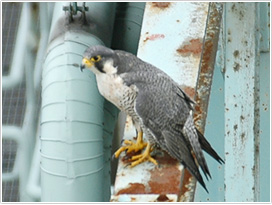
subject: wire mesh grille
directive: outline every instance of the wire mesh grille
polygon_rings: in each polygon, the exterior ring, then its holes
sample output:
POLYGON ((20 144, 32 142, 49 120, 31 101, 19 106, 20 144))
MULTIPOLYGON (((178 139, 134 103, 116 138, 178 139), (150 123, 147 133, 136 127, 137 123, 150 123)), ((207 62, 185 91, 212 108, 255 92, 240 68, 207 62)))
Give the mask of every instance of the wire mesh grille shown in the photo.
POLYGON ((2 5, 2 64, 2 75, 7 75, 9 72, 9 64, 10 64, 15 43, 15 39, 18 27, 21 11, 22 3, 15 3, 3 2, 2 5))
POLYGON ((12 181, 6 182, 3 184, 2 197, 2 201, 5 202, 18 202, 19 200, 19 180, 14 180, 12 181))
MULTIPOLYGON (((2 76, 8 75, 12 58, 19 21, 22 7, 22 3, 15 3, 3 2, 2 5, 2 76)), ((25 84, 23 81, 18 87, 11 89, 2 91, 2 125, 13 125, 21 127, 23 122, 25 109, 25 84)), ((15 141, 7 139, 2 139, 2 172, 5 173, 11 172, 14 166, 18 145, 15 141)), ((2 182, 2 202, 14 202, 19 201, 19 180, 13 180, 6 182, 2 182)))
POLYGON ((8 90, 3 90, 2 95, 2 123, 5 125, 11 125, 22 126, 24 116, 25 106, 25 85, 26 84, 22 83, 19 87, 8 90))

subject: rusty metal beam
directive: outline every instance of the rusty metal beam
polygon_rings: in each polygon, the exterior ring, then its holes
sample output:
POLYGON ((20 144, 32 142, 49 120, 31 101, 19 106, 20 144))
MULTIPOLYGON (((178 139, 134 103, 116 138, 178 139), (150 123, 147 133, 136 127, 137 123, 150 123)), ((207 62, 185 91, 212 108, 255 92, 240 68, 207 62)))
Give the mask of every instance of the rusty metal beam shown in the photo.
MULTIPOLYGON (((211 2, 213 3, 209 3, 209 8, 207 20, 206 25, 206 29, 205 34, 203 40, 203 46, 201 55, 201 59, 199 67, 199 73, 196 88, 195 97, 196 105, 194 115, 195 123, 198 129, 203 133, 204 133, 206 121, 209 99, 212 82, 215 61, 216 59, 216 54, 217 50, 220 31, 220 27, 223 9, 223 3, 211 2)), ((187 196, 183 194, 181 196, 180 201, 193 201, 195 192, 196 180, 189 172, 187 169, 186 169, 184 174, 190 183, 189 185, 187 184, 188 189, 187 196)), ((184 180, 182 187, 185 187, 186 185, 184 180)))
POLYGON ((206 27, 206 30, 203 42, 203 46, 200 65, 199 73, 197 82, 195 99, 196 103, 195 111, 194 116, 196 125, 202 133, 204 133, 205 127, 210 93, 212 82, 214 67, 216 56, 220 31, 220 27, 223 9, 223 3, 212 2, 209 6, 209 10, 206 27))

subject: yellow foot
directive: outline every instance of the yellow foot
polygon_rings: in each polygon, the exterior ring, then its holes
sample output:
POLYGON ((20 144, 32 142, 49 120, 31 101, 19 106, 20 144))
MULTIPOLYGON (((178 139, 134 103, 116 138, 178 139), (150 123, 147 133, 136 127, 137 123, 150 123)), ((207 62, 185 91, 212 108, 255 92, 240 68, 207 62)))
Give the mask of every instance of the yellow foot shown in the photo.
POLYGON ((157 161, 153 158, 150 155, 150 154, 152 151, 150 144, 151 143, 148 143, 146 148, 143 154, 140 154, 132 157, 131 160, 132 161, 134 161, 129 165, 132 167, 133 167, 145 161, 149 161, 155 164, 156 165, 158 165, 157 161))
POLYGON ((125 140, 124 143, 127 146, 123 146, 118 149, 115 153, 114 155, 116 159, 117 158, 118 158, 123 151, 126 151, 127 153, 134 152, 132 151, 137 152, 144 149, 147 145, 147 143, 143 141, 143 132, 141 131, 142 132, 138 132, 138 134, 136 143, 133 142, 129 140, 125 140))

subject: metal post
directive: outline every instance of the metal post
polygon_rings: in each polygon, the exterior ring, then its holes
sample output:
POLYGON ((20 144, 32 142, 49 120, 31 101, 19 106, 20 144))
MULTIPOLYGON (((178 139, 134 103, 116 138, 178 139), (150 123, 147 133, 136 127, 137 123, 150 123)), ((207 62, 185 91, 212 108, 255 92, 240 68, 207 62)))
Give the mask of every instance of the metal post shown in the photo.
POLYGON ((245 3, 226 3, 225 28, 226 33, 225 40, 226 47, 225 98, 225 187, 225 201, 248 202, 258 201, 258 194, 259 166, 258 168, 259 153, 256 149, 259 143, 259 135, 257 131, 259 126, 258 104, 259 100, 256 96, 258 89, 257 59, 256 22, 256 3, 245 3))

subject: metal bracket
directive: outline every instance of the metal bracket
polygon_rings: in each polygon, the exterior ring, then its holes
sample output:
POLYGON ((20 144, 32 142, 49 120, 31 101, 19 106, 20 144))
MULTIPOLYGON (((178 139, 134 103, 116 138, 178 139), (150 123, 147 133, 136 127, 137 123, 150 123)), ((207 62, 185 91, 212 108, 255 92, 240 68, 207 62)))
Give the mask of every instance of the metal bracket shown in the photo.
POLYGON ((89 10, 89 8, 87 7, 85 7, 85 2, 82 3, 82 6, 77 6, 77 2, 73 2, 72 4, 71 2, 69 6, 63 6, 63 10, 66 11, 70 12, 71 17, 72 15, 76 15, 78 11, 83 12, 81 13, 86 13, 84 12, 89 10))

